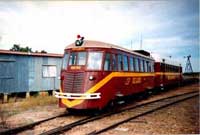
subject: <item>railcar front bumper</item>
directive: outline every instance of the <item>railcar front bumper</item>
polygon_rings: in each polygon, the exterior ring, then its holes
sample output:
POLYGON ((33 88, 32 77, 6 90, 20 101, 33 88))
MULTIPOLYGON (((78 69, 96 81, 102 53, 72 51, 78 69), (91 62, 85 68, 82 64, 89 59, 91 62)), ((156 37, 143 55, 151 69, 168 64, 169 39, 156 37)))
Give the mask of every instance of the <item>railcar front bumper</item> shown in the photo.
POLYGON ((100 99, 101 97, 101 93, 69 93, 55 92, 55 97, 63 99, 100 99))

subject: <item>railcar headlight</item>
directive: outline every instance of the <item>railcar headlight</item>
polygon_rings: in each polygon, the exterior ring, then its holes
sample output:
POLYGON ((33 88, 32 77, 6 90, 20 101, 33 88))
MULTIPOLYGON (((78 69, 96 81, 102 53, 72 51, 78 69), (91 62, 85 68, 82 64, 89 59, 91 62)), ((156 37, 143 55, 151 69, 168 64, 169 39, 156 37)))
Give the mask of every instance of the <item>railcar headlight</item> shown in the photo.
POLYGON ((90 75, 92 76, 89 76, 89 80, 94 80, 95 79, 94 76, 90 75))

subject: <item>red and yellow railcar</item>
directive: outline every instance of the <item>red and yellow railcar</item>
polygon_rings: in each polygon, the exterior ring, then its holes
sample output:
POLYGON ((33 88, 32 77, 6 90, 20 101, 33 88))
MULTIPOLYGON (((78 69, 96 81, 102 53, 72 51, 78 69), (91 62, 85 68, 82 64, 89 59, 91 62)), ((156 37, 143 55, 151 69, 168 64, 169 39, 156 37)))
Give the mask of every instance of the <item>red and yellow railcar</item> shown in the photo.
POLYGON ((164 59, 161 61, 156 61, 155 64, 155 86, 158 87, 165 88, 163 87, 169 86, 171 85, 180 83, 182 80, 182 69, 181 65, 176 63, 171 63, 168 59, 168 61, 164 59))
POLYGON ((178 73, 174 76, 171 72, 169 73, 163 70, 162 63, 156 63, 149 53, 144 51, 131 51, 115 45, 102 42, 94 41, 84 41, 83 37, 78 36, 78 40, 66 47, 63 59, 63 63, 61 73, 61 87, 59 92, 56 92, 56 97, 59 98, 59 106, 68 108, 77 109, 101 109, 105 107, 108 103, 114 100, 118 97, 126 96, 146 91, 170 83, 175 81, 173 80, 179 81, 181 75, 181 69, 177 69, 178 73))
POLYGON ((136 52, 132 51, 110 44, 102 42, 77 40, 76 42, 66 47, 64 56, 63 60, 63 64, 61 72, 61 87, 60 92, 56 92, 56 97, 59 98, 59 106, 76 109, 101 109, 107 105, 111 101, 115 99, 119 96, 125 96, 141 92, 154 87, 154 60, 150 56, 146 56, 136 52))

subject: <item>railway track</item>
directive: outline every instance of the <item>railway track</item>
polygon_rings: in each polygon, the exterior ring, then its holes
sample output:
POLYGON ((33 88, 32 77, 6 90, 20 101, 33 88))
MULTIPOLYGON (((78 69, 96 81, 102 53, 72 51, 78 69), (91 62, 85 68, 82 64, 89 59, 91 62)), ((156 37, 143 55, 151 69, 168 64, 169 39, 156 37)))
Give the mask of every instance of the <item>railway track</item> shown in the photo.
POLYGON ((193 93, 188 93, 180 95, 181 96, 176 96, 163 99, 160 100, 155 102, 149 103, 146 104, 139 107, 140 108, 136 108, 132 111, 138 111, 138 112, 134 114, 134 115, 130 117, 117 122, 108 126, 97 131, 98 130, 93 131, 86 135, 95 135, 100 134, 107 131, 112 129, 122 124, 138 118, 154 112, 161 109, 165 108, 171 105, 173 105, 179 102, 195 97, 199 95, 199 92, 191 92, 193 93))
POLYGON ((68 113, 63 113, 65 114, 62 114, 55 116, 42 120, 38 121, 28 124, 18 127, 10 129, 5 129, 7 130, 0 131, 0 135, 5 135, 16 134, 23 131, 33 128, 35 126, 47 121, 60 117, 72 115, 68 113))
POLYGON ((140 111, 132 117, 123 120, 113 124, 107 127, 97 131, 93 131, 88 134, 88 135, 92 135, 99 134, 106 131, 111 129, 119 125, 129 121, 153 112, 166 107, 174 104, 180 102, 198 95, 198 91, 194 91, 196 92, 191 92, 177 95, 165 98, 160 99, 153 101, 141 104, 125 107, 119 110, 98 115, 89 116, 83 119, 81 119, 66 125, 57 127, 55 128, 42 133, 39 135, 47 135, 60 134, 69 130, 75 127, 97 120, 113 115, 121 113, 127 111, 131 111, 129 110, 137 111, 134 109, 141 109, 141 111, 140 111))

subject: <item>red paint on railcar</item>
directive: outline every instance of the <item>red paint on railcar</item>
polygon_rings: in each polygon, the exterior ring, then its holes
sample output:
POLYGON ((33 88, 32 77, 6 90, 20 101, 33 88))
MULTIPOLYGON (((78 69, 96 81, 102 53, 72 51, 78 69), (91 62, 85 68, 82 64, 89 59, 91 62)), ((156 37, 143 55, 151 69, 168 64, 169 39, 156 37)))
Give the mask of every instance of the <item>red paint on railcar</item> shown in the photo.
POLYGON ((169 64, 162 62, 155 62, 155 72, 156 74, 155 79, 155 83, 156 87, 164 87, 168 85, 179 83, 182 81, 182 68, 181 66, 177 66, 169 64))
POLYGON ((101 109, 105 107, 109 102, 115 99, 119 96, 126 96, 141 92, 158 87, 164 86, 172 83, 176 83, 180 81, 182 71, 181 67, 174 66, 173 67, 177 70, 176 73, 173 71, 168 72, 165 63, 159 62, 155 62, 150 56, 146 56, 114 45, 106 43, 94 41, 84 41, 81 47, 74 44, 69 45, 65 50, 65 53, 63 61, 64 66, 61 72, 61 88, 60 92, 56 95, 59 99, 59 106, 62 107, 78 109, 101 109), (102 56, 96 59, 89 58, 89 54, 92 56, 91 52, 95 58, 97 55, 102 56), (99 67, 96 69, 89 69, 93 67, 88 66, 93 62, 95 67, 99 67), (77 64, 81 61, 79 60, 83 60, 81 64, 77 64))

